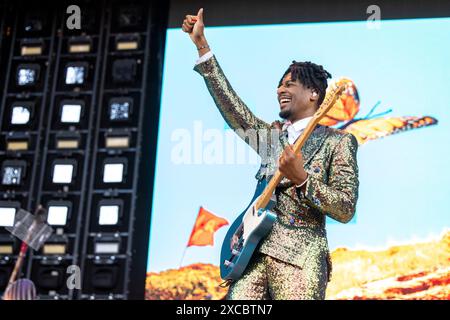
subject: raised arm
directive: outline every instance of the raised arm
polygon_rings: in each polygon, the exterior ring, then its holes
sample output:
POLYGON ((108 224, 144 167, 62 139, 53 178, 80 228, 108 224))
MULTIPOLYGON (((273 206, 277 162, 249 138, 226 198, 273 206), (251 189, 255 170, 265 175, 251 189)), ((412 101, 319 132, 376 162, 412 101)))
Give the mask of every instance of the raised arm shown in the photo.
POLYGON ((200 9, 197 16, 187 15, 183 23, 182 28, 184 32, 188 33, 191 39, 196 46, 199 53, 199 57, 203 57, 207 54, 208 59, 206 59, 195 66, 194 70, 203 76, 208 89, 223 117, 229 126, 233 129, 241 136, 249 133, 239 132, 243 130, 246 131, 250 129, 260 130, 269 128, 269 124, 258 118, 253 114, 233 89, 223 72, 216 58, 211 54, 204 32, 203 13, 203 9, 200 9))

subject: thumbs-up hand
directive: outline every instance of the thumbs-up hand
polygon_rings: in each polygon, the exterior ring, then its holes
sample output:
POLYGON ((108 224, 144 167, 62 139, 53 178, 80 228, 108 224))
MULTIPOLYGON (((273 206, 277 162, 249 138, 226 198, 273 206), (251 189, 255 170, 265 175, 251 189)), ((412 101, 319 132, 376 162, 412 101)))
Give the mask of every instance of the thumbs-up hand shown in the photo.
POLYGON ((203 15, 203 8, 201 8, 198 12, 196 16, 192 15, 186 15, 182 25, 182 30, 187 33, 188 33, 192 41, 197 45, 201 44, 205 42, 204 30, 203 15))

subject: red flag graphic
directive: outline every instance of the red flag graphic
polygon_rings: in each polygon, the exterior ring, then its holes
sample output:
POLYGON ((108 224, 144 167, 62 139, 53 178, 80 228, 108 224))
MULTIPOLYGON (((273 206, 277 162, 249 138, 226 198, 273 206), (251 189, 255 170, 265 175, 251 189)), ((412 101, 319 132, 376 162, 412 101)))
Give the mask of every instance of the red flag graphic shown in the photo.
POLYGON ((214 244, 214 240, 213 236, 216 231, 223 226, 228 225, 228 221, 225 219, 217 216, 206 210, 201 206, 194 226, 189 239, 187 247, 192 246, 205 246, 214 244))

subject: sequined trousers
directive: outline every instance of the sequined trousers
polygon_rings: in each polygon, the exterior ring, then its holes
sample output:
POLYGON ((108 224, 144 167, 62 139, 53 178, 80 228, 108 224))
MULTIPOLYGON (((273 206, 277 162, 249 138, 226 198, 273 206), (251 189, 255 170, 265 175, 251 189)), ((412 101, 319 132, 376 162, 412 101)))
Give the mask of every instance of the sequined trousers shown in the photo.
POLYGON ((328 281, 328 274, 329 272, 327 259, 316 259, 306 262, 302 268, 282 261, 270 256, 256 251, 246 270, 241 278, 231 284, 226 299, 232 300, 321 300, 325 299, 325 294, 328 281))

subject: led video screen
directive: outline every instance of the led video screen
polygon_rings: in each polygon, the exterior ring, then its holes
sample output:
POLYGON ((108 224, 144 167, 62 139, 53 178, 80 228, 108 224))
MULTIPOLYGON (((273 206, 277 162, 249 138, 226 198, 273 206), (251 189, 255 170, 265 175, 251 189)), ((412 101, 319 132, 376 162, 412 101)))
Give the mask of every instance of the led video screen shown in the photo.
MULTIPOLYGON (((450 160, 450 114, 449 110, 450 92, 450 18, 383 20, 378 28, 371 28, 366 21, 218 27, 206 27, 205 32, 210 46, 232 86, 247 105, 257 116, 270 123, 278 118, 279 108, 276 92, 278 82, 291 61, 311 61, 324 66, 333 76, 332 81, 344 76, 352 81, 358 92, 346 106, 346 116, 331 126, 352 132, 358 138, 359 194, 355 217, 346 225, 327 218, 327 233, 333 265, 332 278, 327 287, 327 299, 411 299, 445 299, 445 279, 449 279, 448 252, 450 217, 450 172, 447 168, 450 160), (416 290, 418 281, 431 284, 416 290)), ((152 211, 146 289, 146 299, 223 299, 227 289, 220 287, 220 249, 228 227, 250 202, 256 185, 255 175, 261 160, 226 124, 216 107, 201 76, 193 68, 198 54, 187 34, 177 29, 168 29, 167 34, 152 211), (192 234, 199 212, 208 212, 217 217, 223 226, 212 234, 213 244, 192 246, 192 234)))

